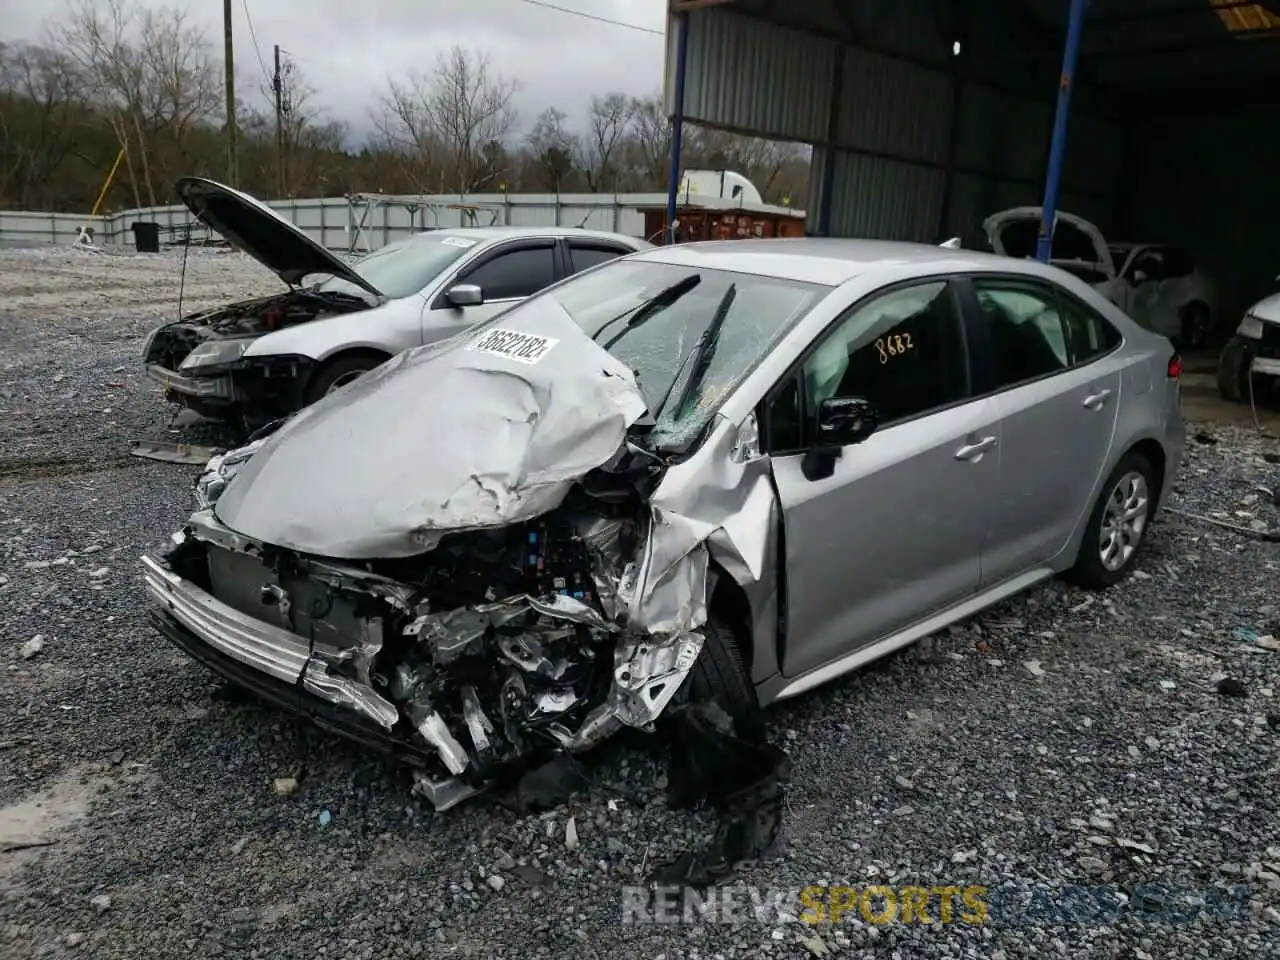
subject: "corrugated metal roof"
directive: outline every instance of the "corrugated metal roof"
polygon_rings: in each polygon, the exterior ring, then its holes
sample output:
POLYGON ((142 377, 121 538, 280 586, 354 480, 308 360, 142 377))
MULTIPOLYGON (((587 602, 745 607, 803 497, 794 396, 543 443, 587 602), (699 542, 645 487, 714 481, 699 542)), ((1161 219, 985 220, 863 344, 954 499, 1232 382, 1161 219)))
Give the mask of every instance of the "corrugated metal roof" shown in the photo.
POLYGON ((838 44, 720 9, 691 12, 685 92, 685 116, 689 119, 787 140, 811 142, 825 140, 838 44))
POLYGON ((946 74, 883 55, 855 48, 848 48, 845 53, 837 143, 844 146, 941 163, 946 161, 953 83, 946 74))
POLYGON ((840 236, 930 242, 935 239, 945 176, 942 171, 902 162, 838 152, 833 187, 832 233, 840 236))

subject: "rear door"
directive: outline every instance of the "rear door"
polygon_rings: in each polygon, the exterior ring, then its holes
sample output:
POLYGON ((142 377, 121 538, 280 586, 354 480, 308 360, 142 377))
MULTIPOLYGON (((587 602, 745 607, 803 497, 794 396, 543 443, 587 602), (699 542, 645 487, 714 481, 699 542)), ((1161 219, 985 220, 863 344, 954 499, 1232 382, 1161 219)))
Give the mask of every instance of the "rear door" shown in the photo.
POLYGON ((856 304, 815 342, 795 372, 778 384, 766 407, 766 438, 783 515, 787 642, 781 672, 789 678, 821 666, 975 593, 985 524, 996 494, 1000 428, 994 400, 972 400, 966 345, 954 284, 942 277, 899 286, 856 304), (880 428, 863 443, 843 448, 829 477, 805 470, 820 401, 834 397, 859 397, 871 401, 880 413, 880 428))
POLYGON ((1120 335, 1105 319, 1049 282, 1017 276, 980 276, 971 278, 965 301, 973 320, 971 328, 980 345, 979 387, 997 406, 1002 426, 997 498, 982 553, 982 586, 987 588, 1052 560, 1066 545, 1082 513, 1090 507, 1111 446, 1121 392, 1120 335))
POLYGON ((568 244, 568 275, 578 273, 632 252, 632 249, 623 245, 602 240, 590 240, 571 238, 568 244))

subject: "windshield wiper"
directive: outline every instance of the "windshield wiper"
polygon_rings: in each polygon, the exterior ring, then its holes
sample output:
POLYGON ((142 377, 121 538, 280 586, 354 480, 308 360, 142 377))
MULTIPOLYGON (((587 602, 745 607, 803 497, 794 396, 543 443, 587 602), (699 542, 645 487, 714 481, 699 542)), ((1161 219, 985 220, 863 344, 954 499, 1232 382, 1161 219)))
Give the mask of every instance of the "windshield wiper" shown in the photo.
MULTIPOLYGON (((692 363, 692 370, 678 398, 675 408, 678 415, 690 398, 711 364, 718 346, 720 334, 728 314, 736 298, 736 284, 731 284, 720 301, 710 322, 696 343, 687 361, 692 363)), ((653 414, 655 422, 665 408, 676 383, 681 379, 679 369, 674 379, 653 414)))
POLYGON ((661 291, 641 304, 638 309, 633 307, 610 319, 598 330, 593 339, 597 339, 603 332, 627 314, 636 311, 622 330, 602 347, 607 351, 628 333, 640 326, 663 309, 667 308, 699 284, 701 280, 700 274, 692 274, 661 291))

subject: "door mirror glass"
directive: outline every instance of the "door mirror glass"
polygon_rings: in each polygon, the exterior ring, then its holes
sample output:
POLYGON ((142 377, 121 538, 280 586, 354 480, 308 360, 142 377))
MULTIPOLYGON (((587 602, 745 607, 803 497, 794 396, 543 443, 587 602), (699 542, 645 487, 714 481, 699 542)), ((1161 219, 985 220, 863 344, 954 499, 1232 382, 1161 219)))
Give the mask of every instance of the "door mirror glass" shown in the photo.
POLYGON ((870 401, 859 397, 833 397, 820 402, 817 413, 817 445, 821 447, 834 446, 843 446, 862 443, 874 433, 879 421, 876 409, 870 401))
POLYGON ((481 287, 474 284, 459 284, 450 288, 445 296, 452 306, 459 307, 477 306, 484 304, 484 295, 481 287))
POLYGON ((1149 278, 1148 273, 1142 269, 1135 269, 1131 275, 1131 280, 1134 285, 1140 284, 1146 282, 1149 278))

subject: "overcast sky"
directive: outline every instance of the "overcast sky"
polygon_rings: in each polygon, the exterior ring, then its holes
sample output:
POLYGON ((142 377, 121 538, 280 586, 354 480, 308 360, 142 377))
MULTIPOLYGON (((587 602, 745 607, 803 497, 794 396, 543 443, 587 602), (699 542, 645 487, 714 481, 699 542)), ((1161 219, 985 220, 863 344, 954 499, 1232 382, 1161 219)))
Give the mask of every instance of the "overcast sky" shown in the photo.
MULTIPOLYGON (((258 88, 263 74, 246 19, 246 4, 263 62, 270 69, 273 43, 294 56, 330 114, 351 123, 354 132, 369 130, 368 113, 378 91, 385 87, 386 77, 432 68, 438 53, 456 42, 489 54, 494 67, 523 85, 515 100, 525 130, 546 106, 554 105, 565 111, 575 127, 584 115, 592 95, 618 90, 637 96, 656 92, 661 84, 665 43, 660 35, 603 23, 518 0, 232 0, 239 83, 258 88)), ((666 0, 545 0, 553 6, 572 9, 658 31, 664 29, 666 0)), ((0 0, 0 40, 39 39, 42 22, 64 10, 63 0, 0 0)), ((212 0, 131 0, 147 7, 179 6, 189 10, 192 21, 204 27, 221 50, 222 5, 212 0)))

